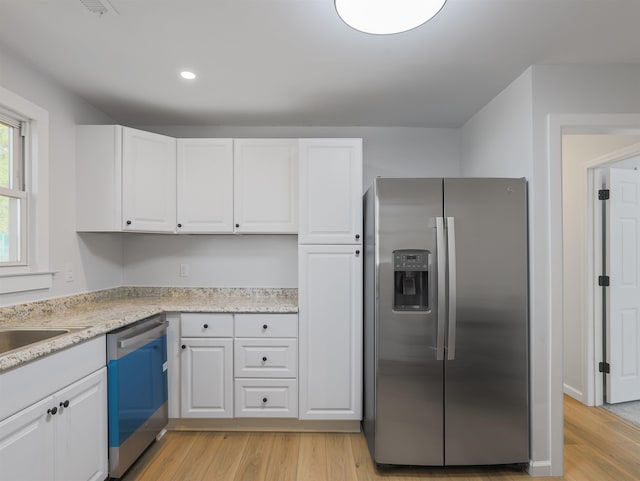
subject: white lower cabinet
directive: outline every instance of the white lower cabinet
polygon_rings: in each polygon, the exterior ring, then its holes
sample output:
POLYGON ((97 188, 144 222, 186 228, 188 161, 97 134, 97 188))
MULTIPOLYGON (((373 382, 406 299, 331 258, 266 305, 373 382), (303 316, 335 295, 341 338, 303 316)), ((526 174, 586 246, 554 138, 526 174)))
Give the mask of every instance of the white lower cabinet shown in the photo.
POLYGON ((180 322, 181 340, 180 372, 181 386, 181 406, 180 415, 184 418, 233 418, 233 314, 197 313, 182 313, 180 322))
POLYGON ((233 417, 232 357, 233 339, 214 338, 186 339, 182 338, 181 375, 182 384, 181 395, 181 417, 186 418, 228 418, 233 417))
POLYGON ((297 338, 298 324, 297 314, 240 314, 184 313, 180 315, 180 404, 179 417, 184 418, 282 417, 298 417, 298 388, 297 384, 298 354, 297 338))
POLYGON ((107 438, 106 367, 22 410, 0 423, 0 479, 15 481, 103 481, 107 476, 107 438))

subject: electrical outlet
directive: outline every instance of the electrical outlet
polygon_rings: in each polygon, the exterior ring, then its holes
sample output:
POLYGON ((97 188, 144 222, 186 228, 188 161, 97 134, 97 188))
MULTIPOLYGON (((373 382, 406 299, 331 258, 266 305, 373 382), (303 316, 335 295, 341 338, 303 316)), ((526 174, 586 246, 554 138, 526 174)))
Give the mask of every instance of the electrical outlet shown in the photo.
POLYGON ((71 263, 67 263, 66 265, 65 263, 65 281, 68 282, 73 282, 74 280, 74 273, 73 266, 71 263))
POLYGON ((188 277, 189 275, 189 264, 180 264, 179 276, 182 277, 188 277))

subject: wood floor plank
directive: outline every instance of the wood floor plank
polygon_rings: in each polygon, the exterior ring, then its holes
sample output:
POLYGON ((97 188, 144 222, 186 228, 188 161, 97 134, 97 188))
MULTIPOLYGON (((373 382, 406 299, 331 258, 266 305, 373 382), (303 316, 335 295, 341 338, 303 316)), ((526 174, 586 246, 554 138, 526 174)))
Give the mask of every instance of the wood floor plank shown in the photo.
POLYGON ((224 437, 224 433, 208 432, 197 433, 191 449, 187 453, 173 477, 171 481, 202 481, 205 474, 211 465, 212 460, 217 452, 224 437))
POLYGON ((297 433, 284 433, 280 434, 275 434, 273 438, 273 445, 270 456, 265 477, 265 481, 297 481, 298 457, 300 441, 300 435, 297 433))
POLYGON ((340 434, 330 433, 326 435, 326 457, 327 473, 329 480, 356 480, 357 476, 350 440, 346 434, 340 434))
POLYGON ((234 481, 264 481, 275 435, 271 433, 251 433, 248 442, 249 448, 245 448, 244 452, 237 469, 234 481))
MULTIPOLYGON (((203 476, 202 481, 228 481, 233 479, 236 473, 242 457, 250 438, 250 433, 235 432, 233 433, 224 433, 216 451, 211 458, 208 467, 203 476)), ((140 481, 154 481, 150 479, 140 481)))
POLYGON ((302 433, 300 437, 299 453, 297 475, 297 481, 330 481, 327 474, 326 436, 321 433, 302 433))
POLYGON ((181 463, 188 453, 197 437, 197 433, 170 433, 172 435, 165 435, 162 450, 162 455, 155 456, 142 472, 133 479, 137 480, 171 481, 171 479, 177 471, 181 463))
POLYGON ((370 454, 365 437, 361 435, 351 435, 349 438, 354 461, 356 476, 357 481, 373 481, 381 479, 376 472, 375 466, 370 454))

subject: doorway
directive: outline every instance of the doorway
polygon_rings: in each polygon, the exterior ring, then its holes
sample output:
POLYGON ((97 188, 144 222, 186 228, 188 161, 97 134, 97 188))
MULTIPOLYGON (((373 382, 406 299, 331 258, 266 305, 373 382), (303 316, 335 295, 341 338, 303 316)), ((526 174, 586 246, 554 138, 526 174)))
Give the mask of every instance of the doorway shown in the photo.
MULTIPOLYGON (((640 168, 640 134, 621 133, 562 135, 563 213, 563 270, 564 360, 563 387, 566 394, 589 406, 604 405, 607 392, 611 401, 611 374, 605 374, 607 361, 616 360, 615 373, 620 373, 619 363, 622 355, 619 337, 617 346, 611 346, 611 333, 603 325, 603 315, 611 313, 611 287, 601 287, 598 283, 606 283, 603 273, 603 262, 610 264, 612 260, 616 260, 616 266, 626 268, 626 275, 633 274, 628 268, 638 265, 637 247, 628 255, 635 255, 636 259, 621 264, 619 258, 620 230, 616 231, 613 244, 609 236, 603 237, 602 221, 606 221, 611 204, 608 200, 598 200, 598 192, 611 183, 610 170, 633 172, 634 167, 640 168), (615 246, 614 256, 611 255, 611 245, 615 246), (603 247, 610 254, 603 256, 603 247)), ((624 233, 626 246, 632 238, 635 245, 640 241, 637 226, 630 230, 628 222, 624 233)), ((640 325, 628 316, 631 311, 626 310, 626 329, 640 329, 640 325)), ((626 335, 627 348, 631 337, 628 331, 626 335)), ((634 336, 640 344, 639 332, 634 336)), ((634 175, 640 179, 640 171, 634 175)))

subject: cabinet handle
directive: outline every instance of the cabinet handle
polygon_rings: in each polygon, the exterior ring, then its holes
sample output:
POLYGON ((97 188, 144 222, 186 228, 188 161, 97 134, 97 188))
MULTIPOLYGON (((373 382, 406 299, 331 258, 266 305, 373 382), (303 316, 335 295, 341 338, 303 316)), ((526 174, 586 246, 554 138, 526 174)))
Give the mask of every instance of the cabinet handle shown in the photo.
POLYGON ((206 329, 210 326, 207 324, 205 324, 203 325, 204 329, 206 329))
POLYGON ((262 330, 266 330, 268 327, 268 325, 267 324, 263 324, 262 328, 264 329, 262 330))
POLYGON ((263 403, 267 403, 268 400, 265 396, 262 400, 263 403))
POLYGON ((239 224, 235 224, 235 227, 238 228, 241 226, 239 224))
POLYGON ((181 228, 182 226, 182 224, 180 223, 176 225, 178 226, 176 227, 181 228))
POLYGON ((47 410, 47 414, 55 415, 58 411, 58 408, 54 406, 54 407, 47 410))
POLYGON ((267 357, 265 355, 263 358, 262 356, 262 361, 265 362, 267 361, 267 357))
POLYGON ((183 350, 186 349, 186 345, 182 344, 184 345, 181 345, 181 347, 183 350))
POLYGON ((359 234, 356 234, 355 237, 356 240, 359 240, 360 236, 359 234))
POLYGON ((129 220, 127 220, 126 223, 126 225, 130 225, 133 223, 129 220))
POLYGON ((68 408, 70 404, 69 400, 65 400, 64 402, 60 402, 59 406, 61 407, 68 408))
POLYGON ((356 256, 359 256, 360 252, 360 250, 356 250, 355 253, 356 256))

